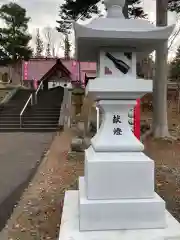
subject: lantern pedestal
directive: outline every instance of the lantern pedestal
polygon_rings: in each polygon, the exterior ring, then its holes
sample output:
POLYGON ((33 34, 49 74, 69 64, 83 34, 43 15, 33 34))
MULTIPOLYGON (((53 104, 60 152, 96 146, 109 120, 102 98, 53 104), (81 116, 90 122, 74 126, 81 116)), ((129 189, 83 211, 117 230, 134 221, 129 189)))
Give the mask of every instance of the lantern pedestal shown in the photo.
POLYGON ((129 153, 127 152, 117 152, 113 153, 103 152, 95 152, 92 146, 85 151, 85 175, 84 179, 86 186, 86 191, 87 199, 94 200, 103 200, 126 199, 139 199, 154 198, 154 161, 147 157, 144 153, 140 152, 129 153))
MULTIPOLYGON (((79 184, 80 230, 85 231, 127 229, 160 228, 165 228, 165 203, 158 195, 154 193, 154 162, 142 153, 144 147, 142 143, 136 138, 132 132, 128 122, 128 115, 129 111, 137 102, 130 97, 133 100, 100 100, 98 104, 103 113, 103 117, 101 127, 95 136, 91 141, 92 145, 85 152, 85 177, 80 179, 79 184)), ((113 99, 113 92, 108 90, 108 95, 113 99)), ((104 98, 106 99, 105 94, 107 93, 104 88, 104 98)), ((124 98, 128 99, 128 95, 124 94, 124 98)), ((141 93, 141 86, 138 92, 141 93)), ((104 80, 105 84, 109 80, 104 80)), ((127 93, 127 88, 123 90, 127 93)), ((92 91, 96 92, 96 88, 92 91)))
POLYGON ((157 27, 145 20, 133 19, 124 19, 122 12, 125 0, 104 0, 107 10, 107 17, 96 19, 86 25, 74 24, 76 43, 76 54, 79 61, 96 61, 98 70, 97 73, 97 78, 89 82, 86 88, 86 93, 92 97, 97 101, 103 113, 103 118, 101 126, 96 135, 91 141, 91 145, 85 152, 85 176, 79 178, 79 191, 66 191, 59 240, 180 240, 180 224, 166 211, 165 203, 154 191, 154 162, 142 152, 144 148, 143 144, 136 138, 132 132, 132 128, 128 122, 128 114, 130 109, 134 108, 136 101, 146 94, 152 92, 152 81, 135 78, 137 74, 136 67, 136 57, 139 52, 153 51, 157 46, 167 40, 172 32, 174 26, 157 27))

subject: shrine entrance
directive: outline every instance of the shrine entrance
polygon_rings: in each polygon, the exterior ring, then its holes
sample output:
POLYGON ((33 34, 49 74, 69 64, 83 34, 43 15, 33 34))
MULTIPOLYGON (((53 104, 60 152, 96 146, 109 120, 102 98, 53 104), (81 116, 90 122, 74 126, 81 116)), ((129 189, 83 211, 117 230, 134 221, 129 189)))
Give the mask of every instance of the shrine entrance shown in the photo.
POLYGON ((43 90, 47 91, 48 89, 48 81, 43 81, 43 90))

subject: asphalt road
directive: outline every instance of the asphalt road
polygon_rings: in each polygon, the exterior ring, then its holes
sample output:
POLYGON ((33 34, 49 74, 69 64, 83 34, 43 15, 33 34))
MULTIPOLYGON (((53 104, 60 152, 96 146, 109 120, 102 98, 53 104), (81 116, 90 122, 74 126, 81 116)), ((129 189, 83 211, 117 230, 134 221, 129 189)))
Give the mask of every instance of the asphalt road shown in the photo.
POLYGON ((45 133, 15 133, 0 133, 0 231, 2 230, 11 214, 15 204, 18 202, 24 190, 27 186, 43 156, 45 152, 49 147, 52 141, 54 134, 49 132, 45 133))

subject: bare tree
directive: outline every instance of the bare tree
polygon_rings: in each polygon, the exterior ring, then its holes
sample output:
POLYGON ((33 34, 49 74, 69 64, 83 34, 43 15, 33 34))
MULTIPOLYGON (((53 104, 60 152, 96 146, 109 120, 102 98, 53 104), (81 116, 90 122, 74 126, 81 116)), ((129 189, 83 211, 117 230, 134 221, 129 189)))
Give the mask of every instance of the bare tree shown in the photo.
MULTIPOLYGON (((57 32, 55 28, 52 28, 48 26, 44 28, 43 33, 44 31, 44 36, 46 43, 46 55, 49 56, 55 57, 56 56, 58 51, 59 51, 59 44, 61 40, 62 42, 62 36, 57 32)), ((61 44, 62 46, 62 43, 61 44)))
POLYGON ((51 52, 52 40, 52 35, 51 28, 49 27, 45 27, 43 33, 44 31, 44 35, 46 42, 46 56, 49 57, 51 56, 51 52))
MULTIPOLYGON (((153 82, 153 133, 155 137, 160 138, 169 137, 168 125, 167 114, 167 64, 168 46, 168 42, 166 41, 158 45, 156 52, 156 69, 155 78, 153 82)), ((167 16, 168 0, 156 0, 156 22, 157 26, 167 26, 167 16)))

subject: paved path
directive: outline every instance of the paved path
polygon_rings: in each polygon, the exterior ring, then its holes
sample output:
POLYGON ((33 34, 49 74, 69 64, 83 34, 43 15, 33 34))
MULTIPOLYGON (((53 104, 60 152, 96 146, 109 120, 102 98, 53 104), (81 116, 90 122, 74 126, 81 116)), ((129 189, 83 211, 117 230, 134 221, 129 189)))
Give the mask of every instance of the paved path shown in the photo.
POLYGON ((24 189, 28 184, 29 180, 37 166, 38 163, 42 158, 44 151, 48 149, 52 141, 54 133, 1 133, 0 136, 0 230, 3 228, 7 219, 11 214, 14 205, 19 199, 24 189))

